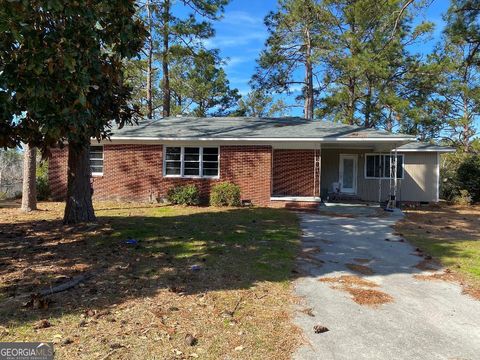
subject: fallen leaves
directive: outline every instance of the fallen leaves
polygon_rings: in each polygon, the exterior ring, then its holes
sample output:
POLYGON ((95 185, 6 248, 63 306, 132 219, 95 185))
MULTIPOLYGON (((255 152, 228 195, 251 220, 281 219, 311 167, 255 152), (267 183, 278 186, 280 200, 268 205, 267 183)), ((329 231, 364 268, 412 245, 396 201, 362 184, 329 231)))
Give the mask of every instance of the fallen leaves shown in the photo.
POLYGON ((429 258, 426 258, 415 265, 415 269, 416 268, 423 271, 435 271, 439 269, 440 267, 440 265, 434 261, 433 260, 430 256, 429 258))
POLYGON ((375 289, 379 285, 371 281, 356 276, 348 275, 343 275, 339 277, 328 277, 319 279, 320 282, 330 283, 332 288, 346 292, 352 296, 352 300, 360 305, 372 306, 373 307, 391 302, 394 300, 389 294, 375 289))
POLYGON ((364 265, 355 264, 349 263, 345 264, 345 266, 349 269, 355 272, 359 273, 363 275, 373 275, 374 273, 374 271, 370 268, 364 265))
POLYGON ((35 329, 41 329, 48 328, 52 326, 50 322, 46 319, 41 319, 32 327, 35 329))

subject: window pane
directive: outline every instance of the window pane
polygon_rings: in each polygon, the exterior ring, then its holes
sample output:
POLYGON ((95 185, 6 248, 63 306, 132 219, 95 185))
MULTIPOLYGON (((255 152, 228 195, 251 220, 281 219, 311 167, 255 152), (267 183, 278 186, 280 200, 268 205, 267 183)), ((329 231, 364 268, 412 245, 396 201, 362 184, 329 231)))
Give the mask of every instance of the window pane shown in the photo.
POLYGON ((181 148, 179 147, 167 147, 166 150, 166 160, 178 160, 179 162, 181 155, 181 148))
POLYGON ((367 155, 366 158, 366 176, 369 177, 375 177, 375 156, 369 155, 367 155))
POLYGON ((103 173, 103 146, 91 146, 90 149, 89 159, 90 165, 90 169, 91 173, 103 173))
POLYGON ((348 189, 352 189, 353 188, 353 184, 354 178, 353 180, 354 168, 354 160, 352 159, 343 159, 343 187, 348 189))
POLYGON ((184 168, 195 169, 199 169, 200 167, 200 163, 198 162, 185 162, 184 164, 184 168))
POLYGON ((201 149, 197 148, 193 148, 187 147, 186 149, 185 147, 184 153, 187 154, 191 154, 195 155, 195 154, 199 155, 200 151, 199 150, 201 149))
POLYGON ((184 171, 184 175, 187 176, 199 176, 199 169, 193 169, 185 168, 184 171))
POLYGON ((204 148, 203 151, 204 156, 205 154, 212 155, 217 155, 218 157, 218 148, 204 148))
POLYGON ((177 160, 179 161, 181 156, 181 152, 179 151, 169 151, 169 149, 181 149, 179 148, 167 148, 166 156, 166 160, 177 160))
POLYGON ((206 161, 216 161, 214 162, 218 161, 218 155, 208 155, 204 154, 203 156, 203 160, 206 161))
POLYGON ((199 161, 199 157, 198 153, 197 155, 186 154, 185 152, 184 157, 184 161, 199 161))
POLYGON ((375 164, 374 177, 378 178, 379 177, 380 177, 381 172, 383 168, 383 157, 379 155, 375 155, 375 164))
POLYGON ((166 170, 166 175, 180 175, 180 167, 167 167, 166 170))
POLYGON ((217 168, 213 169, 209 169, 205 168, 203 170, 203 176, 218 176, 218 170, 217 168))
POLYGON ((180 168, 181 166, 181 162, 179 161, 167 161, 166 163, 166 167, 169 168, 178 168, 176 167, 180 168))
POLYGON ((204 162, 203 164, 203 168, 206 169, 217 169, 218 167, 218 162, 204 162))

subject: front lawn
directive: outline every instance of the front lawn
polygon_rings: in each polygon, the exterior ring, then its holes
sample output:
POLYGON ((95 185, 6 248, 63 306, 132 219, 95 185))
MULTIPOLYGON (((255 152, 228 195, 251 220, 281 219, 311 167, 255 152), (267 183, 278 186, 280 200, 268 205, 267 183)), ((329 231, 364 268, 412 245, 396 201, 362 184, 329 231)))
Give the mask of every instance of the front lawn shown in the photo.
POLYGON ((99 222, 78 227, 62 226, 61 221, 63 203, 40 203, 41 211, 21 215, 17 209, 0 209, 0 326, 0 341, 55 341, 57 358, 111 359, 218 358, 288 358, 299 341, 299 334, 290 321, 289 308, 292 302, 291 283, 295 257, 299 243, 299 225, 295 214, 284 210, 251 208, 241 209, 194 208, 115 203, 97 203, 95 207, 99 222), (75 288, 47 297, 46 310, 23 306, 29 295, 47 287, 62 284, 81 273, 93 276, 75 288), (41 319, 46 319, 51 326, 35 330, 41 319))
POLYGON ((480 289, 480 206, 465 207, 444 204, 426 208, 406 209, 406 218, 397 225, 396 230, 411 242, 438 260, 452 271, 458 274, 473 287, 480 289))

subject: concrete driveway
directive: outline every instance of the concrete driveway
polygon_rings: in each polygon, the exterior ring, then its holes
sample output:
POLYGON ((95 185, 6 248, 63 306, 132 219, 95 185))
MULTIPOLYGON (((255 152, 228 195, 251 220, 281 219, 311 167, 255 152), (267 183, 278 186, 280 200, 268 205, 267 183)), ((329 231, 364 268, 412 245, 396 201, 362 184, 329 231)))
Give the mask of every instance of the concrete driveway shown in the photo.
POLYGON ((385 217, 339 217, 309 213, 300 215, 303 232, 303 254, 298 261, 302 275, 296 282, 296 293, 304 299, 296 314, 296 323, 304 332, 306 342, 293 357, 297 359, 383 359, 442 359, 469 360, 480 359, 480 302, 462 294, 460 285, 444 281, 418 280, 413 275, 433 273, 419 270, 414 267, 422 258, 415 254, 415 248, 392 234, 392 227, 402 214, 395 214, 385 217), (353 301, 352 294, 341 289, 341 283, 321 282, 320 278, 336 278, 342 275, 356 275, 377 284, 375 289, 390 296, 391 302, 375 306, 361 305, 353 301), (347 263, 368 266, 374 273, 370 275, 361 275, 345 267, 347 263), (318 324, 327 327, 330 331, 318 334, 312 329, 318 324))

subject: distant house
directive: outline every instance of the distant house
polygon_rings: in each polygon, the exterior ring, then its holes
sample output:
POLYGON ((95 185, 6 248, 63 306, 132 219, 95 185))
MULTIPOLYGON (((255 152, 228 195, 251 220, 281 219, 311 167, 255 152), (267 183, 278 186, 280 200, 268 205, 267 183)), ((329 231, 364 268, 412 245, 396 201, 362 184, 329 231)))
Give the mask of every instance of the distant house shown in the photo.
MULTIPOLYGON (((240 118, 236 117, 210 118, 174 117, 142 122, 139 126, 130 126, 114 131, 110 141, 91 144, 91 166, 95 198, 146 201, 163 198, 169 189, 175 185, 196 184, 206 199, 214 183, 228 181, 240 185, 242 199, 256 205, 280 207, 292 204, 314 204, 322 199, 333 198, 373 201, 386 201, 390 196, 394 182, 394 161, 396 153, 397 165, 397 200, 407 202, 437 202, 439 198, 439 154, 453 149, 416 142, 412 136, 322 121, 314 121, 297 118, 240 118)), ((67 173, 67 149, 53 149, 49 166, 49 177, 53 196, 58 199, 65 198, 67 173)))

